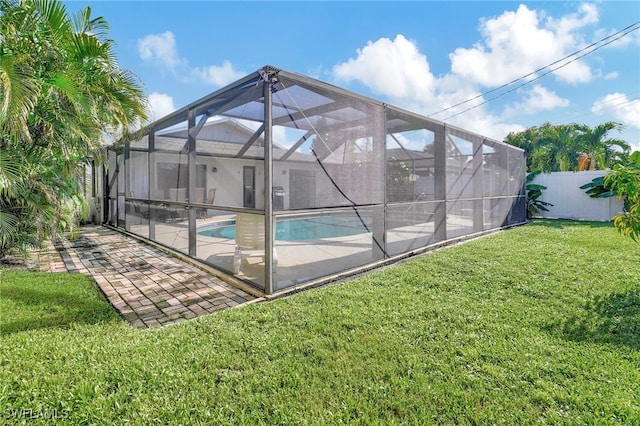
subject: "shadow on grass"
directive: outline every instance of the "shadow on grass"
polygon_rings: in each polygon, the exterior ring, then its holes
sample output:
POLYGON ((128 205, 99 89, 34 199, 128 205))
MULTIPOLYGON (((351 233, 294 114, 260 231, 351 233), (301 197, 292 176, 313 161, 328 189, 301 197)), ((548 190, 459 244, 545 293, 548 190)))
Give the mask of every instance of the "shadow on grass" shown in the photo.
POLYGON ((583 221, 563 219, 544 219, 538 218, 531 220, 528 224, 528 226, 533 227, 540 227, 562 229, 569 226, 571 227, 580 226, 594 228, 612 228, 613 226, 612 222, 590 221, 583 221))
POLYGON ((629 347, 635 349, 640 349, 640 291, 629 291, 629 292, 607 295, 586 303, 581 314, 570 317, 566 320, 549 326, 548 330, 551 334, 558 335, 566 339, 579 342, 605 343, 629 347))
POLYGON ((16 286, 1 289, 1 298, 12 303, 13 307, 9 309, 5 309, 0 320, 0 334, 5 335, 23 331, 51 328, 68 328, 72 325, 85 324, 94 324, 119 318, 110 305, 96 292, 84 290, 72 293, 63 285, 58 286, 49 286, 45 289, 23 288, 16 286))

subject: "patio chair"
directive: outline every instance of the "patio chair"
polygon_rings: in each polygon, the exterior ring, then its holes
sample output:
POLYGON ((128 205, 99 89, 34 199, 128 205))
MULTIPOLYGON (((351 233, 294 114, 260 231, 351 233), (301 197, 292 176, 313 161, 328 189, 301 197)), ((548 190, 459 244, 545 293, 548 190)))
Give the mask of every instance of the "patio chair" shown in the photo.
POLYGON ((149 219, 150 213, 150 212, 147 205, 147 209, 142 209, 142 207, 135 200, 135 193, 132 191, 130 191, 130 200, 131 204, 133 207, 135 215, 139 216, 145 219, 149 219))
MULTIPOLYGON (((236 242, 234 258, 234 273, 239 273, 242 262, 251 257, 261 257, 263 264, 266 260, 265 249, 265 235, 264 216, 255 214, 243 213, 238 213, 236 218, 235 231, 235 236, 236 242)), ((277 254, 274 247, 273 258, 274 269, 277 264, 277 254)))
MULTIPOLYGON (((204 202, 211 205, 213 204, 215 199, 216 193, 216 188, 213 188, 208 190, 207 198, 204 202)), ((208 217, 207 212, 208 208, 197 208, 196 211, 198 220, 199 219, 205 219, 208 217)))
POLYGON ((179 213, 177 209, 163 204, 159 205, 149 205, 145 204, 145 207, 141 207, 139 203, 134 200, 136 198, 134 192, 130 190, 130 201, 134 209, 134 213, 144 219, 150 219, 152 211, 154 213, 154 217, 159 220, 165 222, 168 220, 180 219, 179 213))

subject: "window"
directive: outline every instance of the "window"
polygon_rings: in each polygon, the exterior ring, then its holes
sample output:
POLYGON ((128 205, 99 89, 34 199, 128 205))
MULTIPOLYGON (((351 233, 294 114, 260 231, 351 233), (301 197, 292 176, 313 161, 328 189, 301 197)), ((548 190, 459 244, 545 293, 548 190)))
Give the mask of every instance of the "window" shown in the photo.
MULTIPOLYGON (((188 188, 188 168, 187 164, 175 163, 157 163, 157 188, 188 188)), ((196 165, 196 188, 206 188, 206 165, 196 165)))

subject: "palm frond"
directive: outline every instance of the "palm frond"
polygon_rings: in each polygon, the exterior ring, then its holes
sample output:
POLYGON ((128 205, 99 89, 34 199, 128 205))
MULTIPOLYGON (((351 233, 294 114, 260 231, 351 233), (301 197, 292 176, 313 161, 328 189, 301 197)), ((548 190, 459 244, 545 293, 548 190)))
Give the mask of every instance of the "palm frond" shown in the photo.
POLYGON ((41 91, 40 82, 33 77, 34 71, 25 55, 14 55, 10 53, 0 55, 0 130, 3 134, 8 135, 13 142, 22 141, 30 141, 31 137, 27 121, 34 109, 41 91))
POLYGON ((30 0, 39 14, 42 22, 45 25, 46 29, 50 31, 52 36, 56 39, 60 39, 66 36, 69 32, 71 28, 71 23, 69 19, 66 7, 63 3, 58 0, 30 0))
POLYGON ((0 254, 4 253, 4 248, 9 247, 13 244, 10 244, 15 240, 18 235, 18 226, 19 222, 18 218, 14 214, 3 211, 0 211, 0 254))
POLYGON ((73 27, 76 34, 83 33, 97 37, 99 40, 103 41, 107 35, 110 27, 107 21, 103 17, 91 18, 91 8, 87 7, 75 13, 72 17, 73 27))
POLYGON ((0 151, 0 197, 17 197, 20 193, 24 191, 24 186, 23 182, 25 177, 22 166, 23 162, 21 158, 14 152, 4 151, 0 151))

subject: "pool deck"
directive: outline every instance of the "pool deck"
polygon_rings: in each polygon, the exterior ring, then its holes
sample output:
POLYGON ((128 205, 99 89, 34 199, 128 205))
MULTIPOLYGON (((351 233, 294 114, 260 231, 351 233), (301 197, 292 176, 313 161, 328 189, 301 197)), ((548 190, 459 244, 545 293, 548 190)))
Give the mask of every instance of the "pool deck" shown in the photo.
MULTIPOLYGON (((305 287, 308 282, 370 264, 382 260, 374 254, 372 232, 362 232, 344 236, 295 241, 276 240, 274 245, 277 255, 275 291, 292 291, 299 287, 305 287)), ((435 226, 433 221, 410 224, 387 229, 386 240, 390 255, 396 255, 425 247, 432 243, 435 226)), ((234 238, 209 236, 196 233, 196 254, 195 258, 222 271, 232 271, 236 242, 234 238)), ((189 251, 188 221, 173 221, 168 223, 160 222, 155 224, 155 241, 185 254, 189 251)), ((248 282, 254 282, 259 287, 265 284, 265 268, 264 259, 260 259, 260 252, 256 249, 256 256, 243 262, 236 276, 248 282)), ((450 215, 447 220, 447 228, 453 239, 458 235, 472 232, 473 222, 469 218, 450 215)), ((197 221, 197 229, 209 229, 218 225, 235 223, 235 215, 224 214, 197 221)), ((150 229, 147 223, 130 225, 129 232, 146 238, 150 229)))
POLYGON ((87 226, 82 228, 78 238, 74 240, 65 239, 57 243, 55 247, 44 250, 38 254, 40 271, 81 273, 91 276, 111 304, 122 317, 136 327, 147 328, 178 323, 200 316, 214 313, 220 310, 262 300, 256 294, 234 287, 218 278, 159 249, 118 232, 101 226, 87 226))

